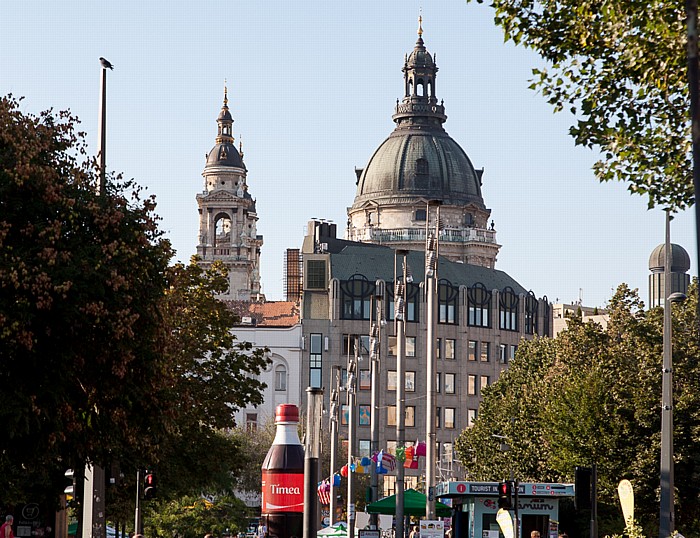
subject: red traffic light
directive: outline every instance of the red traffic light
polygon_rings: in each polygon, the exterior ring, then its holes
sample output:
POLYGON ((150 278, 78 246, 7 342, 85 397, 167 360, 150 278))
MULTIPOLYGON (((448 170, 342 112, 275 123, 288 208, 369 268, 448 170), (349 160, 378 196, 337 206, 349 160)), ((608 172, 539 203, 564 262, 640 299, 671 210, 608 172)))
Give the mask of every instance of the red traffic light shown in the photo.
POLYGON ((509 509, 512 508, 512 483, 508 481, 504 481, 499 483, 498 487, 498 491, 499 495, 498 504, 499 508, 509 509))
POLYGON ((144 499, 151 499, 155 497, 156 493, 156 478, 154 472, 147 472, 144 478, 144 499))

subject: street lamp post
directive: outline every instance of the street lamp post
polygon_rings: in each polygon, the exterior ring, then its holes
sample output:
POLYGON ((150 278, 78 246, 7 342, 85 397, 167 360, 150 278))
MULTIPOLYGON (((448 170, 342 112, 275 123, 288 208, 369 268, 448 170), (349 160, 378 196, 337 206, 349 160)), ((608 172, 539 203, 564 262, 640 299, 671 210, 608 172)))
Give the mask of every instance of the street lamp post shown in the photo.
POLYGON ((303 518, 303 538, 316 538, 318 526, 317 508, 318 504, 317 499, 318 466, 321 447, 321 420, 323 404, 323 389, 307 387, 307 414, 304 471, 304 486, 305 504, 303 518))
POLYGON ((426 290, 427 328, 427 377, 426 412, 426 491, 427 495, 426 516, 428 520, 436 519, 434 488, 436 483, 435 477, 436 465, 436 434, 435 430, 436 396, 436 379, 437 375, 436 360, 436 331, 435 327, 436 317, 436 308, 437 274, 439 251, 438 251, 440 223, 440 209, 438 200, 431 203, 437 206, 434 230, 430 230, 430 210, 431 202, 428 203, 426 214, 425 286, 426 290))
MULTIPOLYGON (((396 342, 396 415, 395 413, 397 447, 403 447, 405 443, 405 362, 405 308, 407 277, 408 272, 407 261, 408 250, 399 249, 395 251, 394 270, 395 279, 394 296, 394 311, 396 342), (397 278, 397 256, 403 257, 401 278, 397 278)), ((404 465, 400 460, 397 464, 396 489, 396 504, 395 513, 396 527, 395 538, 404 538, 404 465)))
POLYGON ((347 389, 348 419, 348 442, 347 465, 348 471, 347 476, 348 480, 347 495, 347 530, 348 536, 354 536, 354 531, 356 515, 355 511, 354 494, 354 473, 351 469, 354 467, 353 454, 355 442, 356 402, 356 397, 357 375, 359 374, 358 363, 360 356, 360 337, 356 335, 354 345, 354 353, 349 355, 347 389))
POLYGON ((672 324, 671 307, 672 303, 683 301, 686 297, 681 293, 671 293, 671 267, 672 261, 670 235, 670 209, 666 209, 666 217, 664 253, 664 276, 663 295, 664 299, 663 336, 662 396, 661 415, 661 445, 660 468, 660 517, 659 538, 669 538, 673 532, 675 524, 674 509, 674 480, 673 457, 673 414, 672 359, 672 324))
MULTIPOLYGON (((371 441, 370 453, 375 454, 379 451, 379 416, 380 382, 381 336, 381 330, 384 323, 384 317, 382 307, 382 302, 384 291, 384 283, 380 280, 376 280, 374 296, 376 311, 376 320, 371 322, 370 333, 370 356, 371 378, 371 412, 370 419, 371 441)), ((376 502, 378 498, 378 479, 377 466, 373 464, 370 479, 371 502, 376 502)), ((373 529, 378 529, 378 514, 371 514, 370 519, 370 524, 373 529)))
POLYGON ((335 519, 336 499, 335 474, 337 454, 338 428, 338 412, 340 385, 340 366, 334 366, 335 375, 334 388, 332 389, 330 401, 330 440, 331 444, 330 453, 330 493, 329 522, 331 526, 335 523, 335 519))

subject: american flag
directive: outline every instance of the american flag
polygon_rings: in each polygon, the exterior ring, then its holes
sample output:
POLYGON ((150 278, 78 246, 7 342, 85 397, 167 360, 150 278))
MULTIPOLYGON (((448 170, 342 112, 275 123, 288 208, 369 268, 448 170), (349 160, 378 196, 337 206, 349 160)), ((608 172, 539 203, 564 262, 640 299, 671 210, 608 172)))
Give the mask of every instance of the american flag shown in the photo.
POLYGON ((322 505, 330 505, 330 490, 331 488, 329 480, 324 480, 319 482, 317 490, 319 500, 322 505))
POLYGON ((380 460, 383 467, 390 471, 395 470, 396 466, 396 460, 395 456, 387 452, 381 451, 380 454, 381 458, 380 460))

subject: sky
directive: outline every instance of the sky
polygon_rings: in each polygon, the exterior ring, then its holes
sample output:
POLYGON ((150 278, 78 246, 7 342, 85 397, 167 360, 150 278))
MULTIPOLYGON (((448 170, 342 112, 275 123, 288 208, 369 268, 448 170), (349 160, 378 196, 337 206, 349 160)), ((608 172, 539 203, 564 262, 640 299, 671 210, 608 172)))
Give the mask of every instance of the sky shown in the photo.
MULTIPOLYGON (((555 114, 542 96, 529 89, 532 69, 544 65, 534 53, 505 42, 489 6, 460 0, 306 1, 161 1, 27 0, 4 5, 0 44, 0 93, 24 97, 21 107, 25 113, 69 109, 79 117, 92 151, 96 153, 101 55, 115 66, 107 81, 107 167, 137 181, 157 198, 161 226, 177 251, 176 260, 187 262, 197 249, 198 225, 196 194, 202 191, 205 156, 213 146, 226 83, 236 142, 242 140, 249 192, 257 200, 258 232, 264 236, 261 263, 262 290, 269 300, 283 300, 283 256, 286 248, 300 248, 310 218, 332 219, 342 236, 356 187, 355 168, 364 167, 376 148, 393 131, 392 112, 397 98, 403 97, 402 59, 415 46, 418 15, 422 13, 425 45, 438 61, 436 93, 446 106, 446 130, 464 149, 476 168, 484 168, 482 194, 493 219, 501 248, 496 265, 527 289, 556 303, 580 300, 587 306, 605 306, 619 284, 626 283, 648 301, 648 262, 651 251, 664 240, 664 211, 647 209, 647 199, 629 194, 624 183, 598 183, 591 169, 598 155, 575 145, 567 132, 572 120, 568 113, 555 114)), ((693 208, 676 216, 672 224, 672 242, 682 245, 691 256, 691 275, 698 275, 693 208)))

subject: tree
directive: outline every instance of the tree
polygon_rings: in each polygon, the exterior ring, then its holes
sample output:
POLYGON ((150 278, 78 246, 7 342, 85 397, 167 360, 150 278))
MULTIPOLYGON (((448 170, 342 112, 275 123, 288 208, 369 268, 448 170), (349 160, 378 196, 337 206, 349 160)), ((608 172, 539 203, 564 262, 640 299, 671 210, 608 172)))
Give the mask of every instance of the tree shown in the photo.
POLYGON ((159 307, 166 285, 166 271, 171 255, 170 245, 158 231, 153 199, 140 200, 138 188, 132 182, 111 178, 104 196, 96 193, 97 169, 93 160, 87 160, 84 134, 76 131, 77 120, 67 112, 46 111, 37 116, 22 113, 17 100, 10 96, 0 98, 0 360, 3 364, 0 380, 3 403, 0 412, 4 433, 0 446, 0 470, 4 478, 3 501, 19 501, 34 493, 38 500, 64 487, 63 471, 87 461, 106 463, 127 453, 151 449, 147 441, 160 433, 161 425, 151 419, 163 409, 154 395, 170 379, 161 350, 164 336, 159 307))
POLYGON ((568 109, 576 120, 570 131, 576 144, 599 150, 603 157, 593 167, 599 181, 618 180, 627 183, 630 192, 647 196, 649 207, 660 206, 683 210, 694 203, 686 59, 686 36, 684 4, 665 0, 566 0, 555 2, 544 0, 492 0, 496 24, 503 29, 505 39, 534 50, 548 63, 546 68, 533 70, 535 77, 530 88, 539 90, 556 111, 568 109))
MULTIPOLYGON (((508 475, 511 469, 519 480, 573 482, 575 466, 596 464, 598 471, 599 515, 601 532, 621 532, 623 524, 617 502, 617 486, 624 477, 634 485, 637 521, 647 532, 658 527, 659 452, 660 448, 660 413, 663 311, 659 307, 647 312, 635 291, 622 284, 608 305, 609 319, 606 329, 595 323, 583 323, 575 318, 570 319, 567 328, 554 339, 537 339, 523 344, 509 369, 485 392, 479 415, 473 427, 462 432, 456 443, 456 450, 468 473, 480 480, 497 480, 508 475), (512 450, 504 453, 497 450, 501 439, 493 434, 504 435, 512 450)), ((700 366, 697 362, 698 347, 694 332, 697 321, 697 284, 692 284, 687 302, 673 307, 674 383, 674 435, 677 500, 677 526, 688 534, 697 533, 700 524, 698 480, 700 476, 700 460, 696 449, 700 434, 700 397, 695 389, 700 378, 700 366)))

